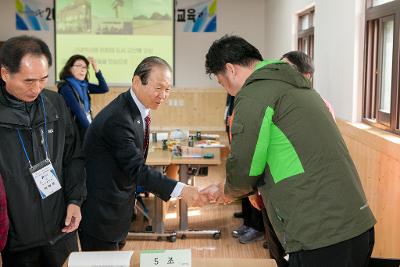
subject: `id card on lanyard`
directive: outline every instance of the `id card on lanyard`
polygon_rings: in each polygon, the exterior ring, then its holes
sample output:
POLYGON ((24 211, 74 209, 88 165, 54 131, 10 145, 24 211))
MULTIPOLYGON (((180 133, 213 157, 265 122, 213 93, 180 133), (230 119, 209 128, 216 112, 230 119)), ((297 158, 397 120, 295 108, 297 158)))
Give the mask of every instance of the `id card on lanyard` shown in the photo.
POLYGON ((17 129, 17 133, 26 158, 29 164, 29 170, 34 180, 39 192, 42 199, 47 197, 61 189, 61 185, 60 184, 55 170, 51 162, 48 151, 47 134, 48 134, 47 129, 46 113, 42 95, 41 98, 42 109, 44 118, 44 130, 40 129, 41 131, 42 143, 46 157, 46 159, 38 163, 39 164, 32 165, 31 161, 26 150, 24 142, 20 133, 20 129, 17 129))
POLYGON ((29 168, 29 170, 32 176, 39 191, 41 198, 43 199, 47 197, 61 189, 61 185, 60 184, 56 173, 50 160, 46 158, 45 160, 29 168))

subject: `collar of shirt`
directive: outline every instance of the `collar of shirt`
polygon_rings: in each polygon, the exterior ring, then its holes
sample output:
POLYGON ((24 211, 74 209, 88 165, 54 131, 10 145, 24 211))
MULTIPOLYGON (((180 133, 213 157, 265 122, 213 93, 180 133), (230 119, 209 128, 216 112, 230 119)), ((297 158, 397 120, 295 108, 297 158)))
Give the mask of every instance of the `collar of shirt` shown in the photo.
POLYGON ((149 115, 150 111, 150 109, 146 108, 140 101, 135 94, 132 88, 130 88, 130 93, 134 101, 140 112, 143 124, 142 123, 144 131, 145 129, 145 125, 144 120, 145 122, 145 117, 149 115))

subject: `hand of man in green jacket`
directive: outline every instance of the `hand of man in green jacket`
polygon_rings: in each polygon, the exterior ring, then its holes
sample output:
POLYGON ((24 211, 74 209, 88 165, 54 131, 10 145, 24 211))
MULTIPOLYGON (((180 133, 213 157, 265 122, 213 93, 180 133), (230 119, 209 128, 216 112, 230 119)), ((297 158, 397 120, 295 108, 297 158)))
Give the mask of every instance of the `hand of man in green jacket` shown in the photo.
POLYGON ((232 202, 232 198, 229 197, 224 194, 224 184, 222 183, 218 184, 212 184, 205 188, 200 191, 201 194, 207 196, 208 200, 210 203, 227 204, 231 202, 232 202))
POLYGON ((262 202, 262 199, 258 192, 252 195, 249 195, 248 198, 252 206, 258 210, 262 210, 262 209, 264 206, 262 202))

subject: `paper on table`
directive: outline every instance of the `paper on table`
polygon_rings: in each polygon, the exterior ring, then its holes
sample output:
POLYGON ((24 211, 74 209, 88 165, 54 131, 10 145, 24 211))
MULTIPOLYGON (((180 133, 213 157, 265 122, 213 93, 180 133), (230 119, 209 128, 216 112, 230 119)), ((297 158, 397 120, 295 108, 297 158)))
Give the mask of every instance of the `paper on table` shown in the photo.
POLYGON ((104 266, 111 267, 129 267, 132 255, 133 255, 133 251, 106 251, 102 252, 74 252, 70 254, 68 262, 68 267, 100 267, 104 266))
POLYGON ((202 139, 216 140, 220 138, 221 137, 217 134, 208 134, 202 133, 201 136, 202 139))
POLYGON ((197 144, 194 146, 202 148, 221 148, 226 146, 222 144, 197 144))
POLYGON ((195 147, 207 148, 212 147, 224 147, 226 146, 222 144, 218 141, 212 140, 200 140, 202 141, 198 141, 195 145, 195 147))
POLYGON ((159 141, 163 140, 167 140, 168 138, 168 132, 157 132, 157 140, 159 141))
POLYGON ((203 157, 202 152, 203 151, 199 148, 190 147, 186 146, 181 146, 181 153, 182 158, 201 158, 203 157))

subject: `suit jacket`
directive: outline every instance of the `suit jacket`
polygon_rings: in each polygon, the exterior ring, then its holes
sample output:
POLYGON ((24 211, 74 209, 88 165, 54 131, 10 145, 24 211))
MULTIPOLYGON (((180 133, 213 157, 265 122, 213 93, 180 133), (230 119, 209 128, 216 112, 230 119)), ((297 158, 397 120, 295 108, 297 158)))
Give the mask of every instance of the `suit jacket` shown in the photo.
POLYGON ((102 240, 116 242, 124 240, 128 232, 133 212, 136 185, 144 186, 148 190, 164 200, 168 200, 177 182, 167 177, 145 165, 143 146, 144 133, 141 115, 129 91, 121 94, 98 114, 88 129, 84 142, 84 149, 86 157, 87 185, 87 199, 82 208, 82 216, 81 229, 87 234, 102 240))

